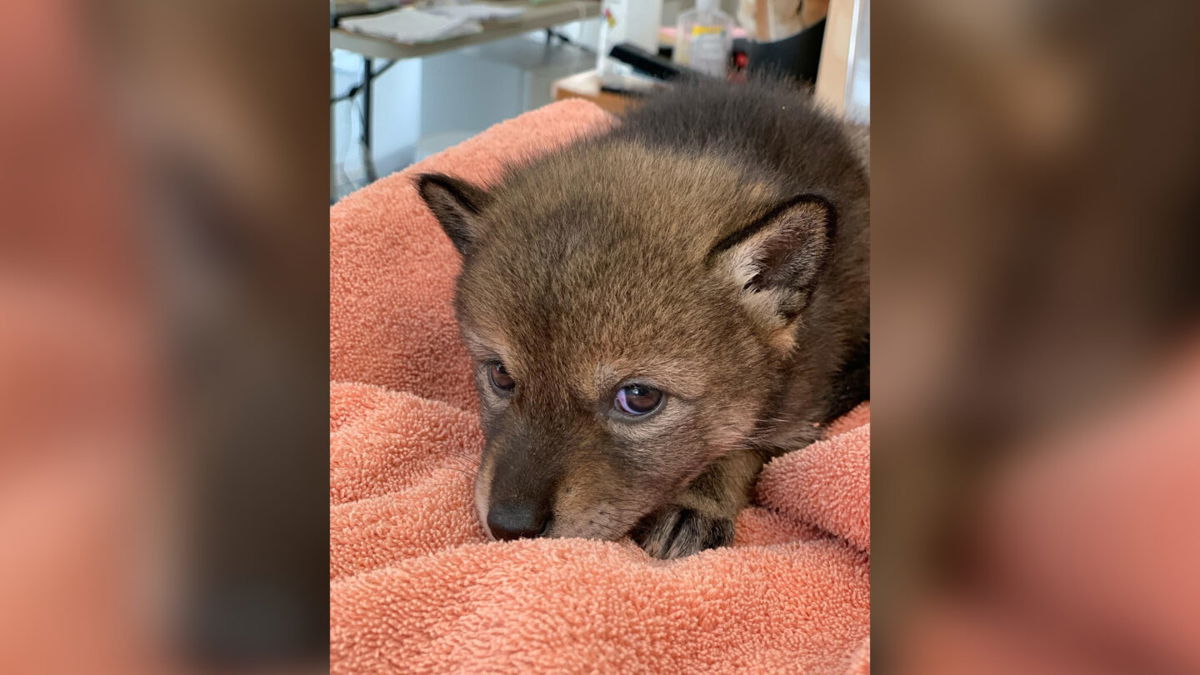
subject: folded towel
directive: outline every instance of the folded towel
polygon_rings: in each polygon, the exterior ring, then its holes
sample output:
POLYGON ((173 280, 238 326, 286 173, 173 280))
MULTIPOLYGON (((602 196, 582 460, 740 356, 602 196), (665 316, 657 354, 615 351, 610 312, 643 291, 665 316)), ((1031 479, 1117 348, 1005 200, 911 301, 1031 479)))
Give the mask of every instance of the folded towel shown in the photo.
POLYGON ((629 541, 611 542, 568 539, 489 542, 472 507, 472 482, 482 443, 468 358, 458 342, 450 302, 457 255, 417 196, 410 177, 434 169, 486 184, 498 175, 500 167, 607 128, 611 119, 591 103, 566 100, 516 118, 342 200, 331 212, 331 669, 335 672, 664 672, 866 672, 869 668, 869 410, 863 406, 832 427, 828 439, 773 461, 764 469, 755 504, 740 515, 735 545, 674 561, 653 560, 629 541))

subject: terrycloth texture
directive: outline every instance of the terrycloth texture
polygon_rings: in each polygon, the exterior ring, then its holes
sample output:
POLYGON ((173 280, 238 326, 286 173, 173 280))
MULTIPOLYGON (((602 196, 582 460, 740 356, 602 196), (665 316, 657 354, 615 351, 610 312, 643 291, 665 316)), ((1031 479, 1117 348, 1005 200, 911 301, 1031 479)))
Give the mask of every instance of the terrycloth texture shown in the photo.
POLYGON ((414 192, 411 175, 434 169, 487 184, 502 165, 606 127, 610 119, 590 102, 566 101, 523 115, 400 174, 385 179, 337 204, 331 215, 331 374, 331 426, 331 669, 336 672, 866 672, 869 668, 869 521, 869 412, 860 408, 834 427, 829 439, 776 460, 764 470, 756 505, 740 516, 735 546, 669 562, 653 561, 629 541, 535 540, 488 542, 472 507, 472 481, 482 443, 467 358, 458 342, 450 302, 458 257, 414 192))

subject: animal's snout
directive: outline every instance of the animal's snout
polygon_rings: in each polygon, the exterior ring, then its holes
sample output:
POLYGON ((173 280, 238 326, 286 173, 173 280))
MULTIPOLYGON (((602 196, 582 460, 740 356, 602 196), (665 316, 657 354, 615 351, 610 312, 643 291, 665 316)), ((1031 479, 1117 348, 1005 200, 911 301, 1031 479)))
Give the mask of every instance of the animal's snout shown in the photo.
POLYGON ((487 526, 495 538, 501 540, 512 540, 522 538, 535 538, 544 534, 548 527, 550 519, 550 511, 548 507, 529 502, 517 501, 504 501, 492 504, 487 513, 487 526))

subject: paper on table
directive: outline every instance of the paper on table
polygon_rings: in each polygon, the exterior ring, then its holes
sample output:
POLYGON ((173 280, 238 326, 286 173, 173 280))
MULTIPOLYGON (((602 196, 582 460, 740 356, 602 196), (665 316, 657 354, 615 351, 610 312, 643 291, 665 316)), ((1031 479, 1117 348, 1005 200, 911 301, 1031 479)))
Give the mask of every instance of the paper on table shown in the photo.
POLYGON ((502 19, 519 17, 524 11, 523 7, 501 7, 477 3, 468 3, 466 4, 441 4, 425 7, 424 11, 454 18, 463 18, 475 20, 502 19))
POLYGON ((406 8, 370 16, 344 19, 340 22, 340 26, 348 30, 368 35, 385 38, 402 43, 415 43, 436 41, 481 32, 482 27, 480 23, 468 17, 454 17, 411 8, 406 8))

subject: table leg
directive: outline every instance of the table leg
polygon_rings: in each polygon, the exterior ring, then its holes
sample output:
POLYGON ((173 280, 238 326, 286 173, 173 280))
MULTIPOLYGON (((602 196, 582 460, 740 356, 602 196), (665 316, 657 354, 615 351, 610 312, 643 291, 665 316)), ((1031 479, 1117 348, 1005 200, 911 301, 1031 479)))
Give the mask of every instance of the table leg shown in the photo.
POLYGON ((364 66, 363 75, 363 106, 364 112, 362 124, 362 147, 364 167, 368 182, 373 182, 377 179, 372 150, 372 131, 373 123, 372 104, 373 58, 363 55, 364 66))

